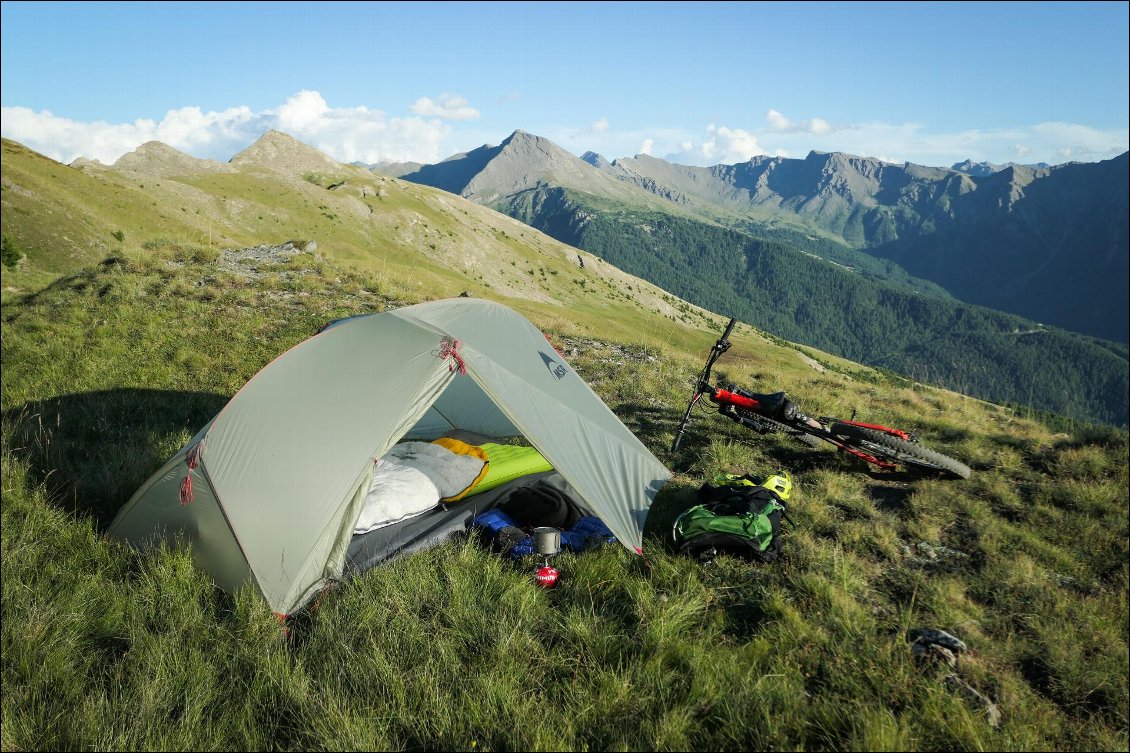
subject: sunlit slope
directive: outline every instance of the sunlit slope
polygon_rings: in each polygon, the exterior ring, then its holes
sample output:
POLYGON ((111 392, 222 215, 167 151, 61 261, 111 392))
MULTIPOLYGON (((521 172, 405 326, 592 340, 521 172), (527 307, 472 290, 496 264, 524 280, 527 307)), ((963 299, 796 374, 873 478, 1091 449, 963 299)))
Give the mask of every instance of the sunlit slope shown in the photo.
POLYGON ((3 143, 3 232, 27 257, 4 273, 5 295, 35 290, 58 274, 69 272, 116 253, 148 254, 170 247, 203 249, 206 256, 225 248, 282 243, 289 240, 314 241, 318 255, 376 275, 383 285, 408 297, 439 298, 467 293, 493 296, 513 302, 518 308, 566 306, 581 320, 607 321, 628 335, 642 310, 686 321, 697 309, 585 252, 576 250, 497 212, 443 192, 341 164, 281 133, 270 132, 227 164, 197 160, 159 143, 146 144, 109 167, 81 159, 73 166, 62 165, 7 139, 3 143))

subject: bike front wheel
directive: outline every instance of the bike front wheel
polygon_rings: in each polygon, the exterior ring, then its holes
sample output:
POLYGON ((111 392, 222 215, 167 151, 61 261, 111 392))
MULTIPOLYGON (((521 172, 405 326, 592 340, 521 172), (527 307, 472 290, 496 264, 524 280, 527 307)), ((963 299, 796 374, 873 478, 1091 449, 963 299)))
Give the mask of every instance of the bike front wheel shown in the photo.
POLYGON ((848 439, 847 444, 861 449, 875 456, 895 462, 919 470, 938 473, 951 477, 966 479, 971 476, 971 469, 961 462, 913 442, 907 441, 880 431, 846 423, 833 423, 830 429, 831 434, 848 439))

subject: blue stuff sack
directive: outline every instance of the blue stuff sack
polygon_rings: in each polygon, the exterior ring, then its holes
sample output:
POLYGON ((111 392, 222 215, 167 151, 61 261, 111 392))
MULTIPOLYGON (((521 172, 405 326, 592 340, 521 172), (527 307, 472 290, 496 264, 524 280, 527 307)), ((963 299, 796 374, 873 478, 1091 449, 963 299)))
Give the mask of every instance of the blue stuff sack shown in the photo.
POLYGON ((570 530, 561 532, 562 546, 576 552, 581 552, 592 547, 605 543, 614 543, 616 538, 603 522, 598 517, 588 516, 578 520, 570 530))

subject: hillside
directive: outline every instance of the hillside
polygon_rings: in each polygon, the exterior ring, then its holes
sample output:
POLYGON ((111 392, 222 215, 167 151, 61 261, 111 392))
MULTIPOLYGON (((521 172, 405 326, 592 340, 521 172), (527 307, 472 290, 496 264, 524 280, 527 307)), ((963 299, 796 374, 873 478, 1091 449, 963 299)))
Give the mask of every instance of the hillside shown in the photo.
MULTIPOLYGON (((900 272, 934 282, 959 299, 1124 344, 1130 339, 1126 314, 1130 274, 1128 154, 1097 164, 1074 163, 1057 166, 957 166, 951 169, 892 163, 840 153, 811 153, 802 159, 760 156, 743 163, 705 167, 684 166, 646 155, 612 161, 592 152, 578 160, 544 139, 517 131, 497 147, 486 147, 404 175, 405 179, 436 186, 503 210, 526 191, 562 189, 591 197, 589 206, 612 200, 637 212, 656 211, 745 231, 757 239, 772 240, 785 227, 804 245, 811 238, 816 254, 841 263, 847 258, 876 257, 896 263, 900 272)), ((885 278, 881 268, 872 264, 870 270, 885 278)), ((854 260, 849 266, 865 267, 868 263, 854 260)))
POLYGON ((2 230, 6 245, 12 241, 26 256, 20 263, 3 269, 4 297, 33 291, 60 275, 114 254, 191 248, 206 256, 225 248, 313 240, 319 254, 376 274, 384 286, 412 297, 494 293, 523 304, 541 303, 567 306, 582 320, 605 302, 613 302, 625 335, 633 329, 638 313, 644 310, 688 321, 692 310, 662 290, 496 212, 434 189, 374 174, 366 169, 343 165, 287 135, 271 131, 226 164, 197 160, 161 144, 147 144, 108 167, 85 160, 75 167, 64 166, 8 140, 3 141, 2 230))
POLYGON ((785 235, 783 240, 759 240, 742 232, 684 218, 596 201, 584 194, 559 190, 541 190, 516 196, 508 212, 552 236, 589 251, 696 304, 730 313, 774 335, 985 399, 1038 407, 1073 417, 1125 425, 1128 418, 1127 394, 1130 389, 1130 368, 1126 346, 1052 328, 1016 316, 920 292, 796 249, 796 236, 785 235))
POLYGON ((936 281, 960 299, 1018 313, 1028 318, 1124 343, 1130 338, 1130 282, 1130 219, 1130 154, 1095 164, 1072 163, 1041 171, 1015 165, 978 180, 978 190, 953 202, 951 222, 936 222, 934 232, 909 236, 874 245, 872 253, 900 264, 911 273, 936 281))
MULTIPOLYGON (((849 227, 869 227, 883 200, 903 206, 913 198, 917 213, 952 205, 976 190, 974 178, 946 169, 895 165, 838 154, 812 155, 804 161, 760 157, 742 165, 692 168, 645 156, 609 163, 597 154, 576 159, 544 139, 518 131, 497 147, 486 147, 404 176, 486 203, 570 245, 580 247, 699 306, 729 313, 775 335, 997 402, 1021 403, 1079 418, 1126 425, 1130 370, 1126 345, 1082 336, 1046 326, 1048 318, 1027 319, 956 301, 943 290, 910 275, 901 267, 790 225, 724 214, 744 207, 765 208, 818 218, 825 229, 850 237, 849 227), (636 192, 608 188, 609 181, 618 182, 636 192)), ((1027 266, 1011 286, 1003 285, 990 269, 995 257, 983 248, 976 280, 994 280, 1002 290, 1022 291, 1036 270, 1027 266)), ((1072 321, 1106 319, 1113 301, 1099 294, 1073 307, 1072 321)), ((1103 290, 1127 286, 1103 268, 1103 290)), ((986 180, 1006 180, 1018 167, 986 180)), ((978 191, 979 202, 995 189, 978 191)), ((946 277, 963 276, 959 268, 946 277)))
POLYGON ((1130 245, 1126 239, 1130 204, 1127 154, 1099 163, 1073 163, 1056 166, 957 166, 952 170, 886 162, 842 154, 813 153, 802 159, 756 157, 745 163, 698 168, 676 165, 645 155, 613 162, 603 168, 607 174, 664 196, 674 192, 708 205, 722 206, 756 217, 765 213, 796 217, 873 254, 894 261, 914 275, 934 281, 962 300, 1022 315, 1046 323, 1124 343, 1130 338, 1127 320, 1130 245))
MULTIPOLYGON (((1127 432, 1050 426, 1024 414, 904 380, 739 327, 719 377, 784 388, 814 414, 849 414, 906 427, 975 469, 969 481, 951 482, 866 473, 840 455, 742 431, 717 416, 697 415, 677 457, 667 450, 692 381, 718 329, 636 309, 630 333, 622 302, 596 295, 587 307, 483 294, 524 308, 584 378, 675 475, 648 516, 647 563, 618 546, 556 559, 563 578, 554 591, 536 589, 525 566, 511 564, 467 540, 397 560, 340 585, 294 623, 289 641, 256 594, 218 591, 179 551, 136 554, 102 538, 105 524, 145 478, 189 438, 261 367, 334 317, 411 303, 429 296, 309 252, 247 266, 236 253, 168 246, 128 251, 69 273, 38 293, 8 297, 0 311, 2 440, 2 746, 4 750, 135 749, 899 749, 1125 749, 1127 742, 1127 432), (720 471, 754 472, 786 467, 797 480, 782 560, 763 567, 724 558, 708 568, 664 551, 664 536, 703 480, 720 471), (915 659, 909 642, 920 628, 946 629, 968 644, 954 667, 915 659)), ((548 274, 546 298, 567 299, 579 285, 548 274)))

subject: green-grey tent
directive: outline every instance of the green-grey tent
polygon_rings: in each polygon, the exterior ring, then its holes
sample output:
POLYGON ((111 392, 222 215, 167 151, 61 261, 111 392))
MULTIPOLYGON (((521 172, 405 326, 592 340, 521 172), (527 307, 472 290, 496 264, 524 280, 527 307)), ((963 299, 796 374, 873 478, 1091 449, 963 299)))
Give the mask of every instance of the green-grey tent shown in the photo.
POLYGON ((203 429, 136 492, 111 525, 110 536, 140 546, 179 540, 189 543, 195 562, 228 592, 253 583, 276 613, 290 614, 309 601, 325 584, 463 528, 487 502, 477 497, 356 537, 353 529, 373 473, 374 461, 403 439, 437 437, 459 430, 494 437, 523 436, 554 467, 547 479, 603 521, 624 546, 640 552, 644 521, 653 499, 671 474, 582 381, 538 329, 509 307, 479 299, 457 298, 341 320, 284 353, 253 377, 203 429))

